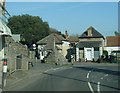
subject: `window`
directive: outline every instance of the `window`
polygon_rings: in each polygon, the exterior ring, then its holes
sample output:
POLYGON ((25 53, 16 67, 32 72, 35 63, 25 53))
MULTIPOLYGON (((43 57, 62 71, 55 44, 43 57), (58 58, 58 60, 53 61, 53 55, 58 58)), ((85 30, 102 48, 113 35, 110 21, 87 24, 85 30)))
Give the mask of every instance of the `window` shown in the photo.
POLYGON ((99 51, 99 47, 95 47, 94 50, 95 51, 99 51))

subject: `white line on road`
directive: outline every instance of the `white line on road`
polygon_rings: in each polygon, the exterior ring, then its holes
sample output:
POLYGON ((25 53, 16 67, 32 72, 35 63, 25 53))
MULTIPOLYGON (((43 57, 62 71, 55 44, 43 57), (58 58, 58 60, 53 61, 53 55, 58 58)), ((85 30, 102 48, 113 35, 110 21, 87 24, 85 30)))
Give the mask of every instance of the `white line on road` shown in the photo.
POLYGON ((99 79, 102 79, 108 76, 108 74, 105 75, 99 79))
POLYGON ((98 82, 97 85, 97 89, 98 93, 100 93, 100 82, 98 82))
POLYGON ((49 69, 43 72, 48 72, 52 70, 53 69, 49 69))
POLYGON ((61 68, 56 68, 52 70, 57 70, 61 68))
POLYGON ((45 71, 43 72, 48 72, 54 70, 55 71, 59 69, 62 69, 64 67, 61 67, 57 68, 52 68, 45 71))
POLYGON ((87 74, 87 77, 88 79, 91 72, 91 69, 87 74))
POLYGON ((91 73, 88 73, 87 76, 87 78, 89 78, 89 74, 91 73))
POLYGON ((94 93, 94 91, 90 83, 91 82, 88 82, 88 86, 89 86, 91 92, 94 93))
POLYGON ((91 73, 91 70, 88 72, 91 73))
POLYGON ((64 67, 61 67, 53 69, 54 70, 62 69, 64 67))
POLYGON ((106 74, 105 77, 109 75, 107 74, 106 74))

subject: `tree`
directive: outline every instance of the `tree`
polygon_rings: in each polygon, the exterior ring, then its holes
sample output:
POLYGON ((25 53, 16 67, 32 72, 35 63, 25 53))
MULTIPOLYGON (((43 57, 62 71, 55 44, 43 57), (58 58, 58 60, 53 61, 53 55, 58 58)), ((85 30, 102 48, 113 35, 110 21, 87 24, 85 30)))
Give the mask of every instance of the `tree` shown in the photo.
POLYGON ((49 30, 50 34, 53 33, 55 33, 59 35, 62 35, 65 39, 65 35, 61 33, 61 32, 54 28, 50 28, 50 32, 49 30))
POLYGON ((54 28, 50 28, 50 33, 55 33, 61 35, 61 32, 54 28))
POLYGON ((120 36, 120 32, 115 31, 114 34, 115 32, 115 36, 120 36))
POLYGON ((49 24, 47 22, 43 22, 43 20, 38 16, 33 16, 26 14, 27 15, 23 15, 13 16, 8 19, 8 25, 10 28, 13 34, 20 34, 22 38, 21 37, 21 42, 26 44, 28 45, 34 43, 43 38, 47 36, 48 34, 49 36, 49 24))

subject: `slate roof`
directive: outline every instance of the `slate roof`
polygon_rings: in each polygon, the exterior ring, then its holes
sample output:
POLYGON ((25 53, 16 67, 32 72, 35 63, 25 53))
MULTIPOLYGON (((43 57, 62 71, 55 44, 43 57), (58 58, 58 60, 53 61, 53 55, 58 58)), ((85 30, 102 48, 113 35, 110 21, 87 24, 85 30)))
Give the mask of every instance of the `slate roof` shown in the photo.
POLYGON ((102 43, 101 41, 82 41, 84 42, 79 42, 78 45, 79 48, 90 47, 99 47, 103 44, 102 43))
POLYGON ((67 39, 68 41, 72 43, 79 42, 79 38, 76 36, 69 36, 67 39))
POLYGON ((94 28, 91 26, 86 30, 86 31, 81 34, 79 38, 103 38, 105 37, 94 28), (88 36, 88 30, 92 30, 92 36, 88 36))
POLYGON ((43 48, 46 50, 54 51, 54 48, 56 48, 55 44, 62 44, 62 41, 65 40, 62 36, 63 35, 59 35, 55 33, 53 33, 49 35, 41 40, 40 40, 36 43, 39 45, 47 45, 43 48))
POLYGON ((61 44, 63 39, 64 41, 65 39, 61 36, 63 35, 59 35, 55 33, 53 33, 49 35, 41 40, 40 39, 37 43, 38 45, 42 45, 54 42, 54 40, 56 44, 61 44))

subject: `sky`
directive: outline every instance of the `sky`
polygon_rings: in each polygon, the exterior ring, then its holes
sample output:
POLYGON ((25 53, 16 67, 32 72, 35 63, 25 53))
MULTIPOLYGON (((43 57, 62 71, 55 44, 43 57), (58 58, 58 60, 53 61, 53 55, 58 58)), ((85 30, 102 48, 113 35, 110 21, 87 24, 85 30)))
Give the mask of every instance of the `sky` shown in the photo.
POLYGON ((91 26, 92 26, 99 32, 103 35, 106 36, 113 36, 115 31, 118 31, 118 2, 7 2, 6 7, 7 11, 12 15, 10 16, 19 15, 28 14, 34 16, 40 16, 40 19, 41 17, 43 21, 47 21, 50 27, 54 28, 63 33, 64 34, 66 30, 67 30, 70 35, 76 35, 76 34, 80 35, 91 26))

